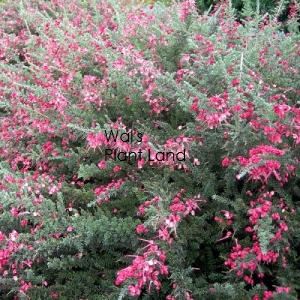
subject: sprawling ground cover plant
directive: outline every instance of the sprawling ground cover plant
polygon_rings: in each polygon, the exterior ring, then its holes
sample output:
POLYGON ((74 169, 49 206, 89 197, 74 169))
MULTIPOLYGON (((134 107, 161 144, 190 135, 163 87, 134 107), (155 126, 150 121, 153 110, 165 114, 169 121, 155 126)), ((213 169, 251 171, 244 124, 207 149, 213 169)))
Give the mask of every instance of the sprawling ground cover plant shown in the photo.
POLYGON ((25 0, 1 4, 0 95, 0 182, 1 204, 0 263, 1 299, 169 299, 298 299, 300 294, 299 249, 299 176, 300 110, 299 105, 300 83, 299 64, 300 46, 297 19, 300 6, 292 5, 287 35, 281 32, 281 26, 277 21, 283 6, 281 1, 273 15, 262 16, 248 9, 244 10, 245 20, 237 22, 230 3, 220 4, 212 14, 198 15, 194 3, 187 1, 168 7, 158 5, 142 6, 119 5, 116 1, 25 0))

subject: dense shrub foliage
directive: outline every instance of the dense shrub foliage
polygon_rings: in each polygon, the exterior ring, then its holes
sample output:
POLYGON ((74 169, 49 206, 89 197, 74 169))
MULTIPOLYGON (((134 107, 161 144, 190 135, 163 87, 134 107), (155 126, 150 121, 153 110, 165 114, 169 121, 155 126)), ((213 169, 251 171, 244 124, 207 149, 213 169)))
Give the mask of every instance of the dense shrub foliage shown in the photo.
MULTIPOLYGON (((236 10, 236 11, 239 15, 242 11, 244 7, 245 9, 247 6, 251 6, 254 10, 258 9, 261 13, 265 13, 268 12, 276 7, 279 3, 279 1, 267 0, 262 0, 258 1, 254 0, 232 0, 232 5, 236 10)), ((196 0, 196 7, 201 11, 205 11, 219 3, 223 1, 220 0, 196 0)), ((280 3, 282 4, 280 5, 284 5, 284 9, 283 13, 285 18, 286 11, 287 13, 290 9, 290 4, 294 4, 294 1, 290 1, 288 0, 280 3)))
POLYGON ((300 247, 299 218, 300 170, 299 166, 300 122, 300 47, 298 25, 299 4, 291 4, 287 24, 289 34, 284 33, 278 19, 284 8, 284 0, 277 5, 271 15, 261 15, 246 5, 238 22, 230 2, 224 1, 211 13, 198 14, 195 3, 190 0, 167 7, 162 5, 122 5, 118 1, 25 0, 0 3, 0 86, 0 246, 0 299, 149 299, 298 299, 300 295, 300 247))

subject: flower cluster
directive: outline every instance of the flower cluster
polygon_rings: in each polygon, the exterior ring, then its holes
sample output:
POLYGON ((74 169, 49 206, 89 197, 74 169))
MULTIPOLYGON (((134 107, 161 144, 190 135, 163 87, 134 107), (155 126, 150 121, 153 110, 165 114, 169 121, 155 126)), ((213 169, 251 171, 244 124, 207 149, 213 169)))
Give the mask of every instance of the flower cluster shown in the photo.
POLYGON ((128 288, 131 296, 135 296, 140 295, 142 289, 148 281, 149 283, 148 290, 150 294, 151 285, 154 285, 156 290, 160 290, 161 286, 161 283, 159 279, 159 275, 168 275, 168 268, 165 264, 166 258, 166 252, 160 250, 158 245, 155 244, 153 240, 148 241, 144 241, 149 244, 141 250, 148 249, 142 254, 144 255, 134 256, 135 258, 130 266, 118 272, 116 281, 115 282, 116 285, 120 285, 129 278, 136 279, 137 283, 134 285, 129 285, 128 288))
MULTIPOLYGON (((166 241, 170 245, 172 244, 175 238, 178 238, 176 229, 182 217, 186 217, 188 215, 195 215, 195 211, 200 209, 196 202, 206 203, 206 200, 200 200, 200 194, 194 199, 190 199, 183 201, 180 199, 186 191, 182 188, 174 198, 171 205, 169 207, 171 214, 166 217, 158 217, 159 221, 154 225, 162 224, 159 226, 157 240, 150 240, 150 241, 139 239, 148 243, 148 245, 141 250, 146 249, 148 250, 141 256, 134 256, 135 258, 130 266, 118 272, 116 284, 120 284, 130 278, 138 280, 135 286, 131 285, 127 286, 131 296, 140 295, 141 289, 148 281, 150 285, 148 289, 150 293, 151 284, 154 284, 157 290, 159 290, 161 286, 158 276, 159 274, 164 275, 168 275, 168 267, 164 263, 167 257, 167 252, 160 250, 158 245, 159 241, 166 241), (153 261, 153 257, 158 258, 153 261), (149 261, 150 256, 152 259, 149 261), (174 232, 174 237, 172 235, 174 232)), ((157 196, 150 201, 146 201, 143 206, 139 206, 139 214, 145 214, 146 210, 151 208, 153 206, 160 210, 160 214, 164 215, 160 205, 163 200, 157 196)), ((142 223, 136 227, 136 232, 140 234, 150 232, 142 223)))

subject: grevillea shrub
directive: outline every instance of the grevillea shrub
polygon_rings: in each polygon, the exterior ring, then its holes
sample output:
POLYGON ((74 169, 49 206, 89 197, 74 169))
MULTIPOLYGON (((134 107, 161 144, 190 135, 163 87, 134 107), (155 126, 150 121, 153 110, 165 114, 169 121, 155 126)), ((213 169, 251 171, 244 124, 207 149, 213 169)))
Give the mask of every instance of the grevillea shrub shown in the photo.
MULTIPOLYGON (((254 10, 258 9, 261 13, 265 13, 273 9, 274 9, 275 6, 279 4, 279 2, 278 1, 268 0, 262 0, 258 2, 259 1, 253 0, 232 0, 231 2, 233 7, 237 10, 237 14, 240 15, 242 12, 242 10, 249 6, 253 8, 254 10)), ((222 2, 222 0, 196 0, 195 2, 197 7, 200 11, 204 11, 207 10, 212 7, 218 3, 222 2)), ((290 8, 290 4, 294 4, 294 0, 292 1, 287 1, 289 0, 283 2, 282 1, 280 5, 284 5, 285 7, 283 14, 279 17, 285 20, 286 14, 289 10, 290 8)))
POLYGON ((272 14, 262 16, 248 9, 244 11, 245 19, 237 22, 231 4, 225 0, 210 14, 198 14, 193 1, 185 1, 168 7, 159 5, 120 5, 118 1, 25 0, 1 3, 0 34, 0 122, 0 283, 1 299, 196 299, 298 299, 300 295, 300 248, 299 217, 300 171, 299 167, 300 121, 300 58, 298 21, 299 4, 291 5, 287 34, 283 33, 278 19, 284 5, 280 2, 272 14))

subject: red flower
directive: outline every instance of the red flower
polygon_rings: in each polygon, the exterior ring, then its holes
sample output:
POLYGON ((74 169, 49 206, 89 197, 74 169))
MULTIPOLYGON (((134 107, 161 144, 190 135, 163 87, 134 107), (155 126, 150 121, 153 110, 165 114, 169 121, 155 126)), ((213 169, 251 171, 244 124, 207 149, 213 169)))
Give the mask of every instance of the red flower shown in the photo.
POLYGON ((226 167, 227 166, 231 165, 232 164, 231 160, 227 157, 225 157, 222 161, 222 166, 226 167))
POLYGON ((140 289, 135 286, 131 285, 128 287, 128 291, 129 290, 131 296, 136 296, 140 295, 141 291, 140 289))
POLYGON ((52 151, 54 148, 52 144, 52 142, 48 141, 42 146, 41 145, 42 150, 43 148, 44 150, 43 154, 45 155, 52 151))
POLYGON ((0 270, 3 269, 4 266, 9 262, 10 256, 10 251, 6 249, 2 250, 0 250, 0 270))
POLYGON ((51 296, 53 299, 58 299, 59 298, 59 294, 53 292, 52 291, 51 296))
POLYGON ((103 160, 98 163, 98 167, 101 169, 105 169, 106 167, 106 162, 107 161, 103 160))
POLYGON ((274 298, 273 292, 269 291, 264 291, 263 295, 264 293, 264 297, 263 300, 268 300, 266 299, 274 298))
POLYGON ((276 290, 277 293, 289 293, 290 291, 290 287, 277 287, 276 290))
POLYGON ((238 78, 235 78, 231 83, 232 87, 238 86, 239 84, 240 83, 238 78))
POLYGON ((144 224, 139 224, 136 229, 136 232, 140 234, 141 233, 145 232, 145 233, 149 231, 147 228, 145 228, 144 224))

